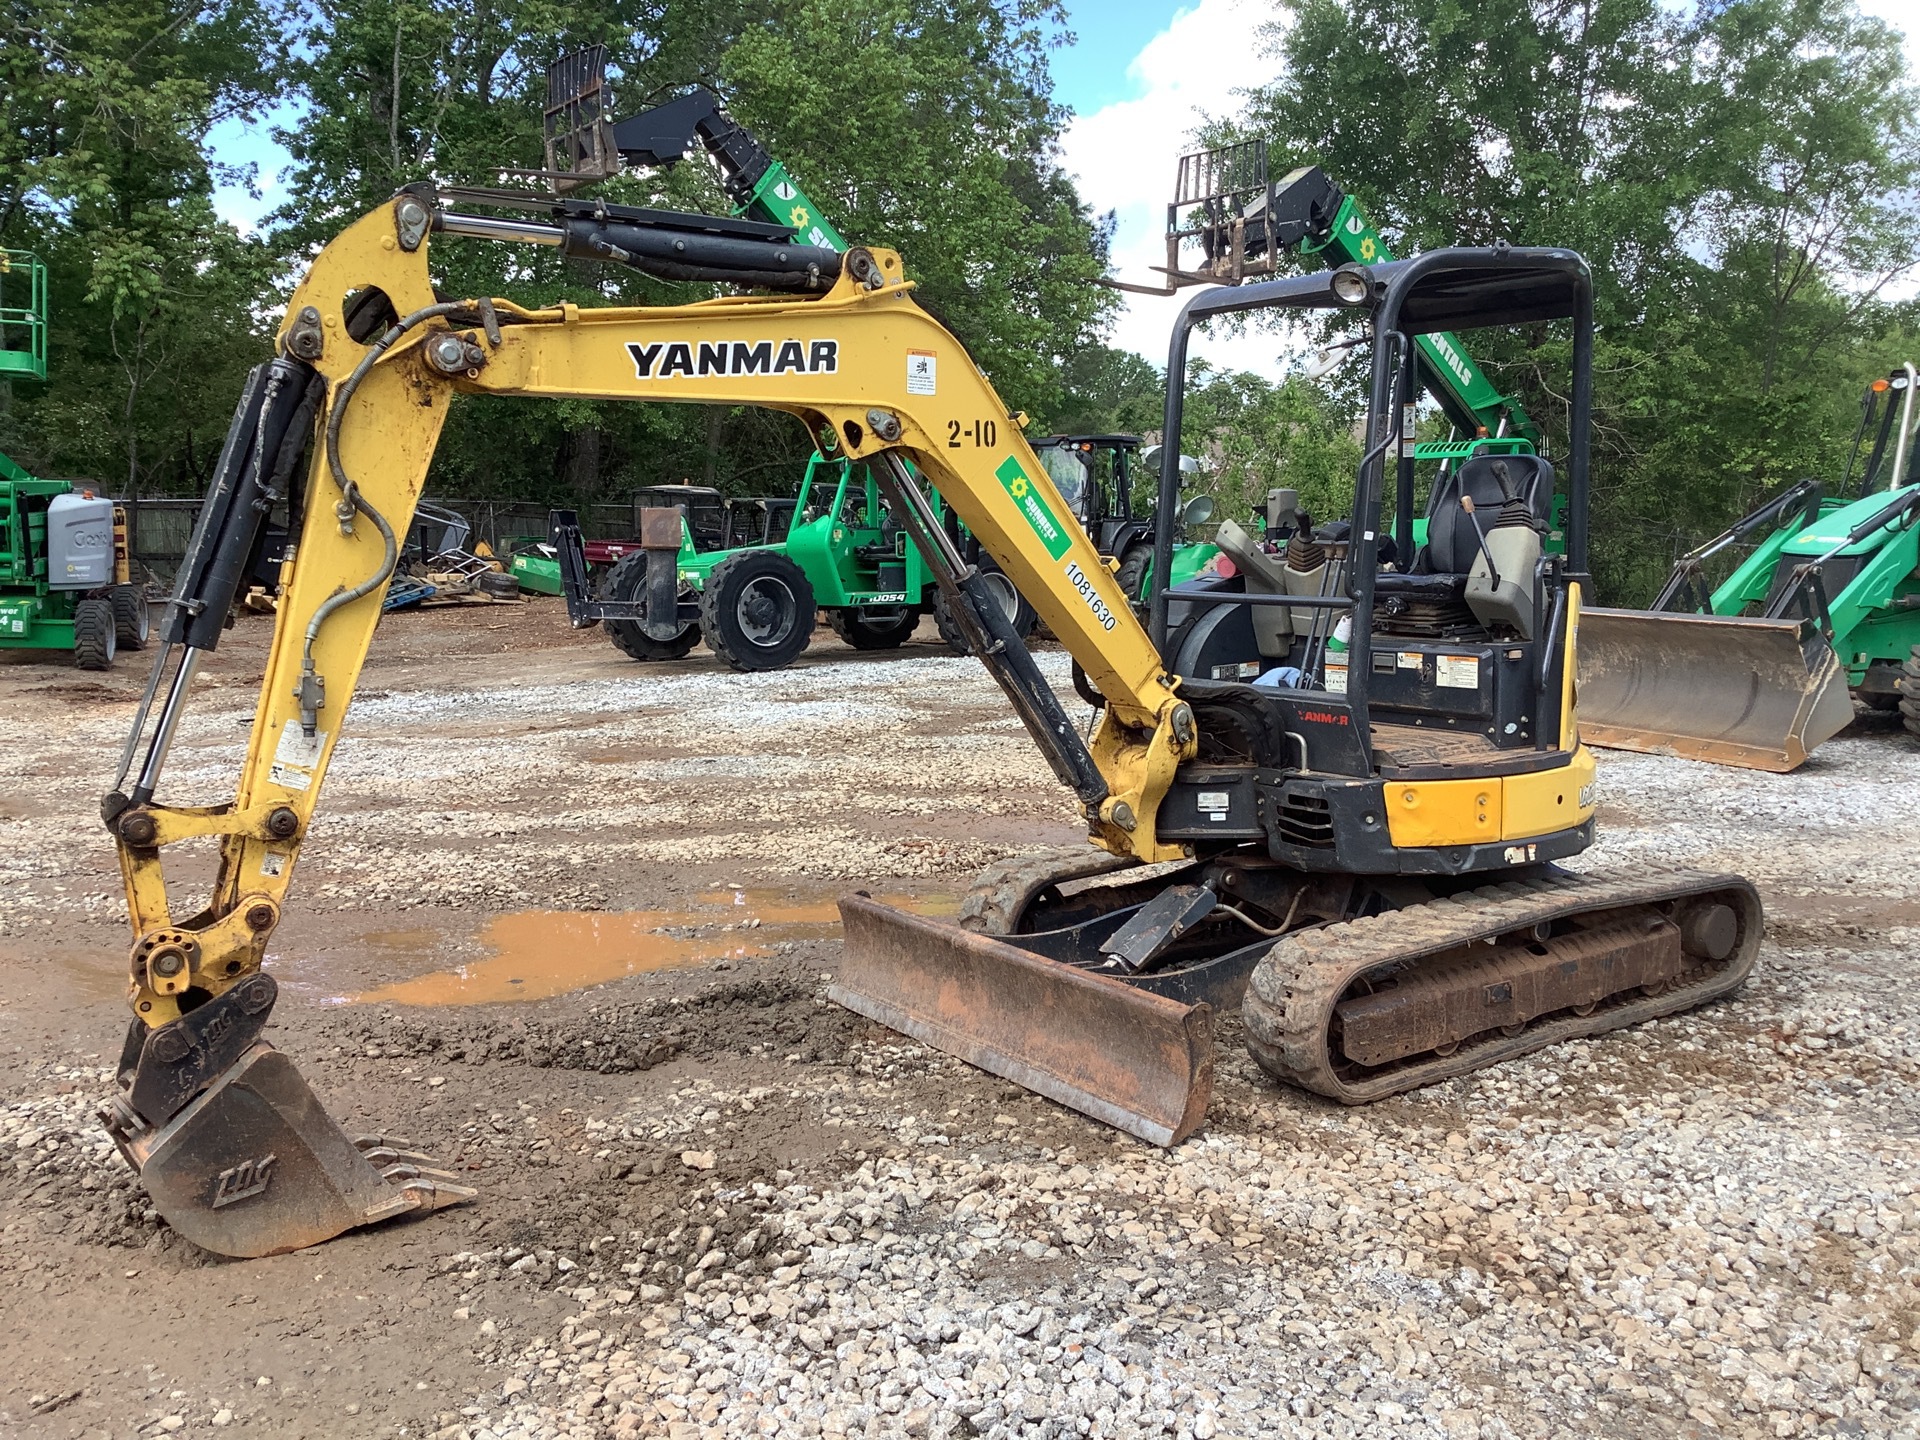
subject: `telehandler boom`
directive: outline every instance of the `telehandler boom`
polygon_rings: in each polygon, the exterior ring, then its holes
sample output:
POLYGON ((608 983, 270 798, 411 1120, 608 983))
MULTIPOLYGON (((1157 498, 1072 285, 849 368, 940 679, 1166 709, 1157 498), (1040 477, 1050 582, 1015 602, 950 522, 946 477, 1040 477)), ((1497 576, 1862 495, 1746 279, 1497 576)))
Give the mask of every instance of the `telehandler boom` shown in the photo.
MULTIPOLYGON (((881 465, 888 501, 974 635, 978 653, 1085 816, 1091 848, 990 871, 951 927, 849 896, 836 996, 850 1006, 1151 1141, 1174 1144, 1203 1120, 1212 1072, 1210 1007, 1245 1002, 1255 1056, 1278 1077, 1354 1103, 1726 994, 1752 966, 1762 923, 1757 897, 1738 877, 1680 873, 1577 877, 1553 868, 1592 841, 1594 766, 1578 739, 1571 680, 1584 565, 1590 281, 1580 257, 1562 250, 1460 250, 1196 295, 1176 332, 1165 433, 1180 435, 1186 332, 1202 315, 1270 306, 1347 311, 1372 332, 1374 378, 1366 460, 1357 479, 1352 543, 1300 573, 1250 559, 1235 580, 1153 596, 1152 630, 1143 627, 994 390, 953 336, 916 304, 898 254, 806 246, 775 227, 558 199, 543 222, 457 210, 497 196, 413 187, 350 226, 316 257, 288 304, 275 357, 250 377, 161 633, 164 645, 103 814, 117 844, 129 901, 131 1023, 107 1124, 170 1224, 201 1246, 238 1257, 293 1249, 390 1215, 467 1199, 473 1192, 397 1142, 349 1141, 262 1031, 277 992, 262 967, 451 398, 458 393, 767 406, 799 416, 825 452, 881 465), (1436 328, 1570 319, 1574 323, 1568 556, 1543 555, 1539 533, 1556 477, 1537 456, 1479 457, 1432 504, 1419 573, 1388 575, 1376 563, 1384 512, 1412 540, 1411 447, 1400 447, 1400 400, 1415 382, 1412 337, 1436 328), (213 648, 268 511, 284 496, 299 515, 247 755, 230 803, 186 808, 161 799, 165 761, 200 657, 213 648), (443 235, 543 244, 660 273, 788 290, 662 307, 588 309, 436 295, 428 257, 443 235), (937 488, 1067 648, 1106 704, 1085 741, 982 579, 943 535, 916 473, 937 488), (208 899, 176 903, 162 870, 168 848, 204 836, 219 841, 219 871, 208 899), (1336 615, 1351 622, 1346 652, 1327 644, 1336 615)), ((1167 574, 1179 472, 1162 466, 1156 573, 1167 574)))

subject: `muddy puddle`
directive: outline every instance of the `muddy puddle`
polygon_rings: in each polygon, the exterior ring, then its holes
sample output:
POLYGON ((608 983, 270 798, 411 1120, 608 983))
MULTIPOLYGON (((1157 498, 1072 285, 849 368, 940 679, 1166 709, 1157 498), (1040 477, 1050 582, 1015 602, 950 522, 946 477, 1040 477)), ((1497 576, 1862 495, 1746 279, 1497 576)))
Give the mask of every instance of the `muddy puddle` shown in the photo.
MULTIPOLYGON (((476 960, 343 998, 346 1003, 454 1006, 542 1000, 633 975, 708 966, 717 962, 765 957, 776 942, 833 938, 840 931, 835 899, 742 889, 709 891, 687 909, 620 912, 522 911, 495 915, 476 939, 490 953, 476 960)), ((881 900, 921 914, 941 916, 957 913, 957 900, 950 896, 889 895, 881 900)), ((372 936, 371 944, 390 937, 372 936)))

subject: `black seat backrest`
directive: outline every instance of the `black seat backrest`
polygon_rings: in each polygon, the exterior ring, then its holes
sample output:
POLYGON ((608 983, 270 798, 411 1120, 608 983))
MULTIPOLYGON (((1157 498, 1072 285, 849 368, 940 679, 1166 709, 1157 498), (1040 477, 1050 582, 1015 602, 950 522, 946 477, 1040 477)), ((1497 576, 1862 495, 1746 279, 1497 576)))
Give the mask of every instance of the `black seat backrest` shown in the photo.
POLYGON ((1428 531, 1423 570, 1437 574, 1470 572, 1480 548, 1473 522, 1460 507, 1461 495, 1471 496, 1483 531, 1493 528, 1506 496, 1494 466, 1506 466, 1509 490, 1523 499, 1540 525, 1545 526, 1555 486, 1554 468, 1541 457, 1529 455, 1490 456, 1481 453, 1466 460, 1433 489, 1428 508, 1428 531))

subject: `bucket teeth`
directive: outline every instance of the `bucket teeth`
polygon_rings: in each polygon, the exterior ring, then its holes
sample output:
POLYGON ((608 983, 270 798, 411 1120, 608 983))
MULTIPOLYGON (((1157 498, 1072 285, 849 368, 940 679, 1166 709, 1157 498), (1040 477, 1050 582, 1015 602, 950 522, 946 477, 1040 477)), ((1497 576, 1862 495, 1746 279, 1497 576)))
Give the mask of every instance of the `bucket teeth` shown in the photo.
POLYGON ((472 1199, 478 1192, 404 1142, 374 1135, 351 1140, 327 1113, 289 1060, 263 1041, 253 1045, 194 1099, 157 1127, 146 1123, 122 1095, 108 1108, 107 1125, 123 1154, 140 1174, 157 1209, 180 1235, 215 1254, 249 1258, 304 1248, 360 1226, 415 1212, 427 1212, 472 1199))

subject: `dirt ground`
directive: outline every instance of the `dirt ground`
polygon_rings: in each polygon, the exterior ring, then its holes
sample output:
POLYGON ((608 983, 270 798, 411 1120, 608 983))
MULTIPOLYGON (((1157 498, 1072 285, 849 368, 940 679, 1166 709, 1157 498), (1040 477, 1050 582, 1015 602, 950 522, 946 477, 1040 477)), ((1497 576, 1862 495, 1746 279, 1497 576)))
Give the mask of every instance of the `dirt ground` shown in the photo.
MULTIPOLYGON (((1912 863, 1920 749, 1884 726, 1840 738, 1796 777, 1765 777, 1640 756, 1602 759, 1604 840, 1592 864, 1693 863, 1752 875, 1770 907, 1758 977, 1729 1003, 1352 1113, 1274 1088, 1243 1055, 1229 1019, 1207 1132, 1164 1155, 850 1016, 819 993, 837 953, 832 898, 856 886, 940 915, 988 860, 1078 839, 1073 808, 982 671, 924 633, 897 654, 856 654, 823 630, 795 668, 737 677, 707 654, 641 667, 538 603, 391 616, 382 626, 269 962, 282 987, 272 1033, 347 1129, 403 1135, 468 1176, 475 1203, 259 1262, 209 1258, 164 1228, 92 1119, 126 1026, 124 904, 97 808, 145 675, 133 656, 97 678, 46 657, 0 654, 0 1317, 0 1434, 119 1437, 238 1427, 256 1435, 1151 1434, 1913 1434, 1920 1395, 1919 1004, 1911 993, 1920 888, 1912 863)), ((270 621, 243 619, 205 669, 162 796, 174 804, 221 800, 239 764, 270 621)), ((1044 662, 1077 713, 1057 651, 1044 662)))

